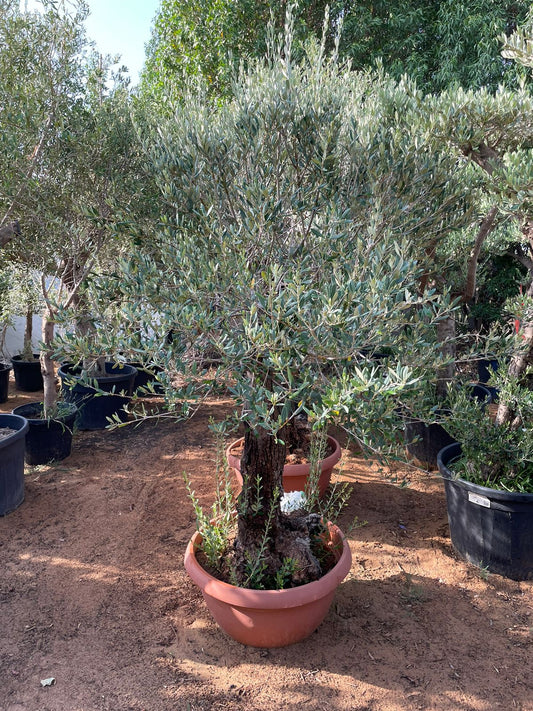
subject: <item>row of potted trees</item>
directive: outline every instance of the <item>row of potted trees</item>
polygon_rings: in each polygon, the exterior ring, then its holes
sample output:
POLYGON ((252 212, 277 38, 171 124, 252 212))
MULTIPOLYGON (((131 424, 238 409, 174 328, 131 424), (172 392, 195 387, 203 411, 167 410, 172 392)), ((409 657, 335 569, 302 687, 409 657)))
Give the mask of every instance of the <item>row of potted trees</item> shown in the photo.
MULTIPOLYGON (((10 414, 0 414, 0 515, 5 515, 19 506, 24 499, 24 463, 33 466, 63 460, 71 454, 74 429, 87 430, 105 429, 113 420, 124 422, 128 417, 127 407, 135 393, 139 397, 145 392, 146 384, 155 377, 150 370, 122 363, 106 361, 106 377, 90 378, 81 367, 65 364, 58 369, 62 397, 45 416, 44 403, 39 401, 16 406, 10 414)), ((42 378, 38 379, 31 375, 17 380, 15 370, 15 387, 22 392, 33 392, 42 390, 42 378)), ((4 363, 0 375, 6 376, 0 390, 1 402, 7 402, 10 365, 4 363)), ((33 368, 40 365, 38 357, 26 364, 33 368)), ((19 360, 22 365, 27 363, 19 360)))

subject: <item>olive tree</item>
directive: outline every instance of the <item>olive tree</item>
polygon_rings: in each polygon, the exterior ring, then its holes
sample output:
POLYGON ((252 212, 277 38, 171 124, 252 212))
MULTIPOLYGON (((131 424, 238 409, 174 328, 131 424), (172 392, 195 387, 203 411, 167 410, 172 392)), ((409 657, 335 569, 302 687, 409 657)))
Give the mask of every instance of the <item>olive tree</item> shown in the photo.
POLYGON ((438 309, 431 293, 421 288, 422 272, 411 245, 429 246, 433 239, 463 225, 468 210, 462 185, 454 183, 451 162, 428 145, 417 144, 395 120, 410 93, 382 76, 355 74, 316 45, 300 64, 292 60, 290 26, 284 44, 237 79, 229 102, 214 105, 207 92, 189 96, 175 106, 172 119, 160 124, 145 144, 168 212, 158 236, 158 253, 139 252, 134 259, 124 263, 116 283, 123 296, 122 331, 174 329, 174 338, 161 355, 160 339, 154 339, 152 356, 163 358, 186 376, 182 397, 189 404, 196 386, 202 394, 209 386, 188 359, 189 345, 199 342, 219 355, 218 375, 226 373, 245 432, 241 469, 245 482, 238 506, 238 530, 232 565, 237 583, 246 584, 250 559, 261 557, 267 575, 273 576, 288 556, 297 562, 291 585, 318 578, 320 571, 301 528, 281 513, 282 472, 287 447, 296 436, 297 422, 302 416, 315 428, 332 421, 344 422, 361 441, 370 443, 380 420, 385 431, 395 406, 394 396, 413 381, 408 367, 374 367, 363 355, 393 343, 399 348, 435 353, 430 334, 452 307, 443 298, 438 309))
POLYGON ((45 411, 52 407, 56 398, 52 345, 55 325, 62 311, 69 307, 78 332, 86 334, 91 331, 90 305, 84 297, 87 281, 91 275, 113 267, 119 254, 128 249, 133 239, 142 239, 144 228, 154 219, 153 182, 145 169, 131 114, 131 99, 127 84, 120 73, 112 77, 109 60, 95 53, 86 37, 83 24, 87 9, 83 2, 61 6, 45 0, 42 12, 23 12, 13 3, 3 18, 4 43, 0 49, 0 61, 6 69, 6 79, 1 90, 4 94, 0 116, 4 129, 0 143, 0 156, 6 166, 0 178, 0 199, 6 219, 17 217, 22 235, 5 246, 4 255, 39 273, 44 304, 41 361, 45 386, 45 411), (23 83, 17 73, 17 61, 28 70, 23 83), (7 67, 15 56, 15 67, 7 67))

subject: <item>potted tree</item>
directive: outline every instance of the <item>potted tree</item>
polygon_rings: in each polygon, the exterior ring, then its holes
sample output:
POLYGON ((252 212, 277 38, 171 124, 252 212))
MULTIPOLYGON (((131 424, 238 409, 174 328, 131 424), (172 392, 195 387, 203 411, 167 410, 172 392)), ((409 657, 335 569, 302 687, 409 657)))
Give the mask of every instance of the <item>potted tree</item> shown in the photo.
MULTIPOLYGON (((3 73, 2 96, 7 95, 15 118, 2 138, 12 149, 3 151, 2 156, 13 154, 13 165, 2 163, 2 186, 0 202, 7 216, 17 214, 24 231, 24 240, 11 240, 7 248, 11 257, 38 275, 38 284, 44 309, 42 347, 38 369, 44 375, 44 418, 57 415, 58 406, 55 382, 55 362, 64 362, 69 355, 53 346, 55 324, 82 336, 91 329, 91 316, 84 296, 87 280, 101 269, 112 270, 117 253, 128 248, 131 236, 126 231, 139 204, 147 209, 148 180, 141 192, 136 189, 145 176, 130 114, 128 86, 122 70, 115 73, 113 84, 109 83, 111 59, 89 50, 83 24, 88 9, 80 4, 71 12, 62 7, 49 6, 46 13, 24 11, 14 4, 2 17, 4 35, 9 41, 0 54, 3 73), (18 73, 10 69, 15 53, 24 63, 25 84, 21 87, 18 73), (61 124, 51 119, 61 115, 61 124)), ((117 383, 118 368, 107 378, 107 367, 98 360, 85 361, 85 384, 94 385, 89 396, 82 394, 84 406, 97 394, 99 403, 115 403, 111 411, 123 410, 124 398, 118 399, 120 390, 128 391, 133 369, 120 368, 120 377, 127 371, 124 386, 117 383), (101 375, 106 385, 97 385, 101 375)), ((64 399, 78 400, 79 390, 77 383, 71 391, 64 380, 64 399)), ((74 367, 68 370, 69 384, 80 381, 74 367)), ((98 428, 108 425, 105 415, 98 423, 98 428)), ((138 220, 136 236, 143 234, 138 220)))
MULTIPOLYGON (((493 572, 518 580, 533 579, 533 420, 533 393, 530 374, 533 355, 533 281, 526 294, 520 301, 520 311, 514 310, 514 315, 520 317, 521 327, 518 333, 514 333, 515 347, 507 370, 500 368, 492 378, 499 391, 499 404, 495 418, 488 413, 468 407, 468 403, 458 400, 453 408, 447 426, 459 442, 444 448, 438 455, 439 469, 444 478, 452 543, 462 556, 472 563, 493 572)), ((514 332, 514 318, 511 326, 514 332)))
POLYGON ((6 331, 12 321, 12 316, 9 306, 8 301, 11 282, 11 275, 8 269, 2 268, 0 271, 0 353, 3 355, 0 358, 0 403, 4 402, 8 399, 9 377, 12 366, 8 359, 3 357, 6 331))
POLYGON ((22 264, 12 263, 11 267, 12 271, 11 286, 9 294, 9 303, 12 314, 23 316, 24 322, 23 346, 20 353, 12 357, 12 363, 16 387, 23 392, 30 392, 42 390, 43 382, 38 352, 34 344, 33 324, 34 316, 40 312, 42 307, 42 299, 40 291, 40 279, 36 271, 22 264))
MULTIPOLYGON (((439 467, 444 477, 452 542, 460 553, 472 563, 514 579, 525 580, 533 578, 533 448, 531 367, 533 363, 533 265, 526 249, 522 253, 529 272, 530 283, 524 294, 507 302, 511 345, 508 368, 500 367, 488 382, 499 388, 499 403, 495 419, 473 412, 463 415, 460 407, 454 407, 448 427, 453 428, 459 443, 446 448, 439 454, 439 467)), ((467 131, 481 136, 479 148, 473 151, 473 159, 489 175, 500 206, 521 227, 523 244, 531 246, 531 128, 527 118, 531 98, 524 88, 517 96, 509 96, 503 91, 493 98, 481 93, 477 114, 467 131), (494 140, 494 125, 501 139, 494 140), (517 101, 521 107, 517 114, 517 101)), ((532 68, 531 36, 533 31, 531 17, 527 25, 505 40, 504 55, 532 68)), ((462 101, 461 112, 464 124, 465 102, 462 101)))
MULTIPOLYGON (((401 132, 391 132, 397 88, 382 78, 359 77, 326 57, 322 49, 314 48, 300 66, 290 59, 290 23, 284 46, 237 83, 232 102, 214 107, 200 91, 176 107, 176 116, 145 141, 170 213, 152 254, 144 253, 122 270, 122 287, 125 295, 121 324, 151 325, 156 309, 159 323, 176 332, 167 349, 169 363, 185 376, 186 387, 175 396, 187 413, 195 393, 205 394, 224 375, 239 408, 235 414, 245 431, 240 467, 244 485, 239 497, 233 542, 222 536, 222 568, 232 573, 224 588, 230 600, 214 600, 215 609, 226 603, 237 606, 243 619, 241 591, 256 599, 267 593, 274 613, 284 606, 285 593, 312 594, 317 583, 331 574, 335 586, 346 572, 345 547, 325 522, 305 513, 293 520, 281 510, 285 456, 296 438, 296 420, 303 414, 311 429, 346 420, 364 443, 371 418, 383 422, 394 413, 395 397, 412 379, 409 369, 360 365, 355 355, 384 342, 384 331, 417 341, 441 316, 430 293, 417 294, 421 274, 401 235, 415 231, 415 214, 424 215, 423 233, 449 226, 456 215, 444 197, 451 184, 440 181, 439 164, 429 152, 410 150, 401 132), (199 377, 187 358, 190 346, 200 338, 220 354, 216 378, 199 377), (317 536, 339 550, 340 559, 326 573, 313 546, 317 536), (248 590, 252 587, 273 588, 280 579, 288 590, 248 590), (405 204, 411 205, 406 223, 405 204)), ((201 563, 201 552, 216 533, 217 522, 206 522, 190 542, 185 566, 210 599, 214 577, 201 563)), ((226 627, 228 632, 248 644, 275 646, 299 640, 320 622, 316 619, 304 631, 255 640, 226 627)), ((332 595, 329 591, 320 612, 324 616, 332 595)))
POLYGON ((54 333, 55 295, 53 291, 57 286, 55 279, 41 281, 42 298, 47 305, 42 314, 42 338, 40 354, 38 356, 39 369, 43 390, 43 401, 27 403, 14 408, 13 414, 26 418, 29 425, 26 441, 25 460, 27 464, 34 465, 44 464, 53 461, 61 461, 71 454, 74 425, 78 411, 76 404, 58 400, 54 363, 52 359, 52 344, 54 333))

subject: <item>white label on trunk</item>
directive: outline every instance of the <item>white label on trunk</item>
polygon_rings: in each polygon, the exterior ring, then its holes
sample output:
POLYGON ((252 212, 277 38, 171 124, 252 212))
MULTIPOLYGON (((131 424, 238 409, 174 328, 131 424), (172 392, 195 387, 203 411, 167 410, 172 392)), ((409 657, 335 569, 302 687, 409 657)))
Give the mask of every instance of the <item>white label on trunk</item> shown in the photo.
POLYGON ((484 496, 470 492, 469 491, 468 496, 469 501, 473 503, 487 508, 491 507, 490 499, 484 496))

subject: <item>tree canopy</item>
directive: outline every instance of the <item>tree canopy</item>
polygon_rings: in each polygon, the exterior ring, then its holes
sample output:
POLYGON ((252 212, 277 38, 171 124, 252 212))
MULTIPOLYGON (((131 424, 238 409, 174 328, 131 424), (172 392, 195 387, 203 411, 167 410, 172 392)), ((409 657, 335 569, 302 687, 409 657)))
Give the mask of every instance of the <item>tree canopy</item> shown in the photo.
MULTIPOLYGON (((525 20, 530 4, 523 0, 500 3, 484 0, 429 2, 422 0, 385 2, 381 0, 334 0, 330 2, 302 0, 298 5, 295 39, 296 48, 310 38, 321 39, 326 10, 329 6, 328 48, 332 47, 341 24, 340 57, 351 60, 354 70, 380 65, 397 80, 405 73, 425 92, 439 91, 451 85, 473 89, 484 87, 494 90, 502 82, 514 87, 522 73, 518 65, 501 58, 500 35, 509 35, 525 20)), ((160 88, 166 84, 182 85, 185 77, 201 76, 214 94, 226 94, 233 71, 238 64, 264 55, 267 47, 268 22, 272 18, 275 28, 282 29, 288 3, 252 2, 248 0, 163 0, 155 22, 143 80, 144 87, 160 88)))

